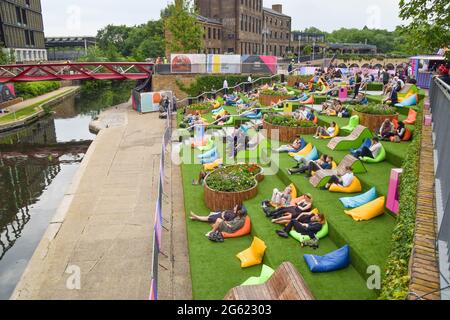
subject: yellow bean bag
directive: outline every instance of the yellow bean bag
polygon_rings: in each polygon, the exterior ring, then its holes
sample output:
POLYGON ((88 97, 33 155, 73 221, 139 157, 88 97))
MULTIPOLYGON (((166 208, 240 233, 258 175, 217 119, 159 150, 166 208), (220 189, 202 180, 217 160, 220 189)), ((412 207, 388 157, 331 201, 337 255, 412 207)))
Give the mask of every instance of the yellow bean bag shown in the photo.
POLYGON ((308 144, 307 146, 300 151, 296 153, 289 153, 289 156, 294 157, 298 156, 303 157, 301 156, 305 157, 309 155, 313 149, 313 145, 312 144, 308 144))
POLYGON ((335 130, 335 131, 333 135, 331 136, 322 136, 319 138, 324 139, 330 139, 334 138, 338 136, 340 132, 340 128, 337 124, 335 130))
POLYGON ((375 218, 383 214, 384 214, 385 202, 385 197, 383 196, 365 205, 355 209, 349 211, 347 210, 346 209, 345 213, 350 216, 356 221, 367 221, 375 218))
MULTIPOLYGON (((291 195, 291 199, 295 199, 297 198, 297 194, 298 194, 297 190, 294 184, 290 184, 289 187, 291 187, 292 190, 291 195)), ((272 202, 270 203, 273 207, 278 208, 279 206, 272 202)))
POLYGON ((204 171, 211 171, 217 168, 221 165, 223 164, 223 159, 218 159, 211 163, 203 165, 204 171))
POLYGON ((329 190, 330 192, 343 193, 357 193, 362 191, 362 186, 360 180, 356 177, 355 176, 351 185, 347 187, 343 187, 339 185, 335 184, 332 184, 329 190))
POLYGON ((216 101, 213 105, 213 109, 217 109, 221 106, 220 102, 216 101))
POLYGON ((251 247, 242 252, 237 255, 237 257, 241 262, 241 268, 245 268, 261 264, 263 260, 264 255, 267 248, 265 242, 260 239, 256 237, 255 236, 252 244, 251 247))

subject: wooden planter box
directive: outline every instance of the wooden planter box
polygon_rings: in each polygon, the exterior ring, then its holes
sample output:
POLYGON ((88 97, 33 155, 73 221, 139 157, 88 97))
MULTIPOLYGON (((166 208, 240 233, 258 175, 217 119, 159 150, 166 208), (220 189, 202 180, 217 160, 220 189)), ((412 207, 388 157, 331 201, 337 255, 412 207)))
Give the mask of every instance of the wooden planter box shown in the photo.
POLYGON ((360 119, 360 125, 367 127, 371 132, 374 132, 378 130, 386 119, 388 119, 392 122, 393 120, 397 120, 398 122, 398 118, 399 114, 391 115, 375 115, 364 113, 363 113, 353 110, 351 115, 358 115, 360 119))
POLYGON ((272 139, 272 130, 278 130, 279 134, 278 140, 282 142, 286 142, 290 143, 296 139, 298 135, 314 135, 317 130, 317 126, 309 127, 304 127, 297 128, 282 126, 278 126, 268 123, 264 121, 263 125, 263 129, 265 129, 267 133, 267 138, 272 139))
POLYGON ((186 114, 195 115, 198 111, 201 115, 209 113, 212 111, 212 108, 207 109, 203 110, 198 110, 186 108, 186 114))
MULTIPOLYGON (((252 199, 257 196, 258 192, 258 184, 264 180, 264 172, 261 173, 255 176, 255 186, 248 190, 240 192, 222 192, 216 191, 208 187, 207 183, 205 181, 204 188, 204 197, 206 206, 211 210, 215 212, 220 211, 233 209, 237 205, 242 205, 246 201, 252 199)), ((204 180, 207 181, 207 176, 204 180)))
POLYGON ((274 103, 278 103, 281 99, 281 101, 287 100, 293 98, 293 96, 287 95, 282 96, 264 95, 260 95, 259 100, 262 106, 270 106, 274 103))

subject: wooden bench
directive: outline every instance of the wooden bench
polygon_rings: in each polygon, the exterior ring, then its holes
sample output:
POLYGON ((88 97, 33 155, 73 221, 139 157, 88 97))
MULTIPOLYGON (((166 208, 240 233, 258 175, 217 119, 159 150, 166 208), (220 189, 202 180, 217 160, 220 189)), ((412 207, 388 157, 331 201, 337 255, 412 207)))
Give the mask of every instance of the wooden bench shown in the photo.
POLYGON ((310 179, 310 183, 315 187, 318 188, 324 179, 329 178, 335 175, 344 175, 346 167, 350 167, 354 169, 354 173, 362 173, 367 172, 362 162, 358 159, 351 155, 347 155, 341 162, 338 167, 334 170, 320 170, 316 172, 314 176, 310 179))
POLYGON ((371 139, 372 135, 368 129, 364 126, 358 125, 352 132, 351 134, 345 137, 336 137, 331 140, 327 147, 333 150, 339 150, 337 151, 349 150, 355 144, 359 146, 364 142, 364 140, 368 138, 371 139))
POLYGON ((266 284, 251 286, 242 286, 234 288, 227 294, 224 300, 295 300, 313 300, 315 299, 303 278, 292 264, 293 263, 285 262, 280 266, 266 284))

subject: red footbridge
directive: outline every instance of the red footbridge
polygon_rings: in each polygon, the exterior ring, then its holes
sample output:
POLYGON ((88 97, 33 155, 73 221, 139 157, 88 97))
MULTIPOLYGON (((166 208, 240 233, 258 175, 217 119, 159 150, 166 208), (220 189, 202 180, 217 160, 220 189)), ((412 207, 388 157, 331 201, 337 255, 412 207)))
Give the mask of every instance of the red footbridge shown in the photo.
POLYGON ((61 80, 140 80, 150 78, 153 73, 153 63, 131 62, 69 62, 65 63, 52 63, 30 64, 0 65, 0 83, 13 82, 27 82, 38 81, 61 80))

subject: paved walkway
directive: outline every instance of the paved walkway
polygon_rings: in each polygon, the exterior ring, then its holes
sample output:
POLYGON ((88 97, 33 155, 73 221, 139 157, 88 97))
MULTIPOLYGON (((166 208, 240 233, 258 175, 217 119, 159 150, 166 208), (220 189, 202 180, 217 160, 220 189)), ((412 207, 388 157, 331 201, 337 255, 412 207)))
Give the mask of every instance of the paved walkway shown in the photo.
MULTIPOLYGON (((152 257, 152 235, 162 136, 165 122, 158 119, 158 114, 141 115, 123 106, 115 110, 114 126, 101 131, 88 152, 57 214, 41 242, 14 293, 10 299, 94 299, 143 300, 148 299, 150 290, 150 277, 152 257), (71 290, 67 288, 67 281, 74 278, 65 271, 76 270, 79 266, 81 273, 81 290, 71 290), (118 119, 123 119, 123 126, 118 125, 118 119)), ((170 234, 164 233, 164 241, 168 258, 161 275, 160 298, 171 299, 175 297, 187 299, 191 298, 189 271, 187 257, 186 240, 182 242, 182 246, 174 250, 170 234), (185 268, 173 268, 177 260, 185 268), (174 257, 174 253, 179 254, 180 258, 174 257)), ((172 219, 171 192, 168 192, 168 198, 165 202, 166 208, 170 209, 166 217, 169 224, 172 219)), ((175 185, 182 183, 179 174, 175 185)), ((170 171, 166 173, 169 178, 174 174, 170 171)), ((173 224, 167 230, 172 230, 173 224)))
MULTIPOLYGON (((42 101, 55 97, 63 93, 74 90, 79 88, 79 86, 69 86, 67 87, 63 87, 59 89, 40 96, 26 100, 22 102, 18 103, 7 108, 4 109, 8 110, 10 114, 11 113, 15 112, 39 102, 42 101)), ((1 117, 8 114, 8 113, 4 114, 0 114, 0 118, 1 117)))

